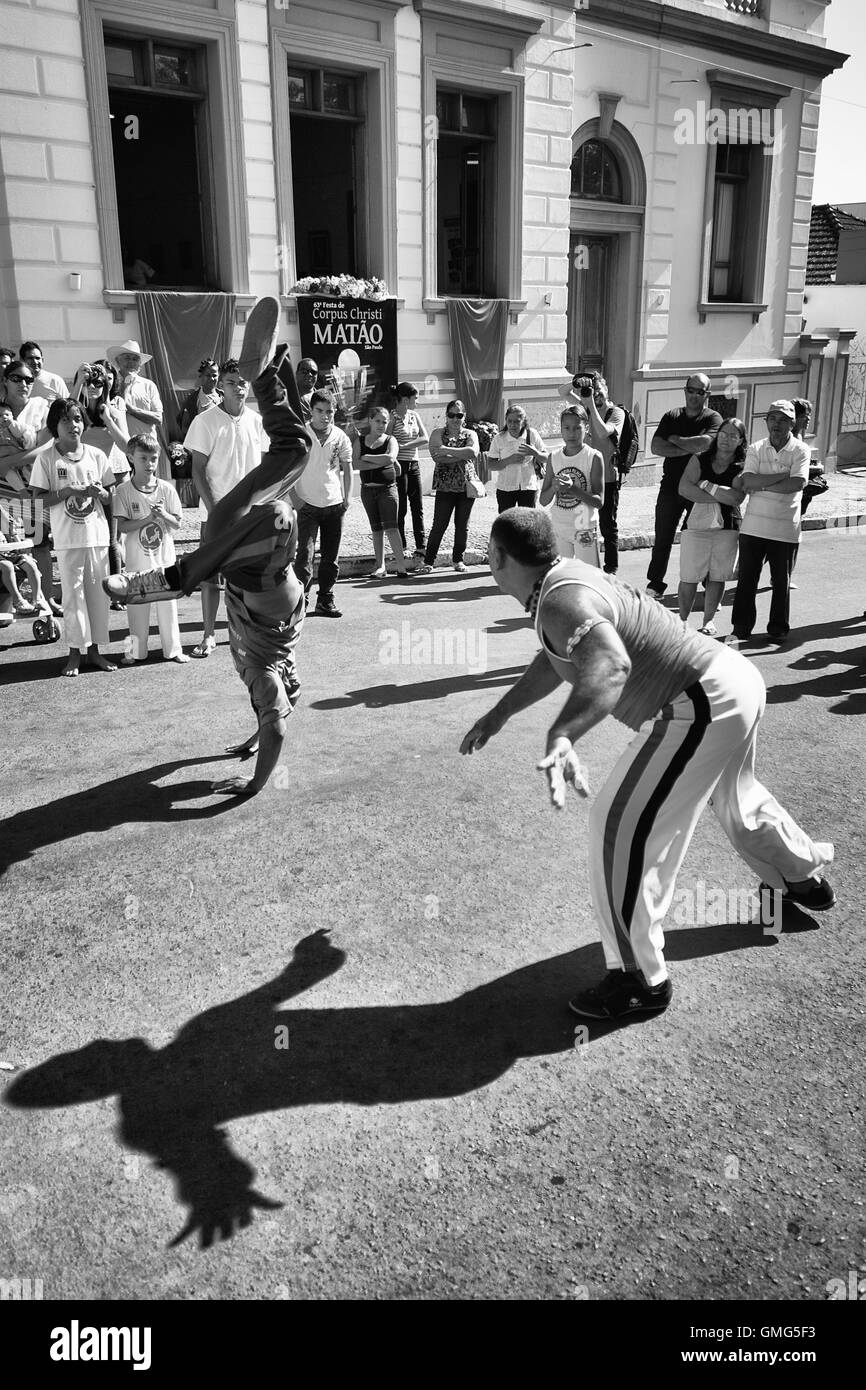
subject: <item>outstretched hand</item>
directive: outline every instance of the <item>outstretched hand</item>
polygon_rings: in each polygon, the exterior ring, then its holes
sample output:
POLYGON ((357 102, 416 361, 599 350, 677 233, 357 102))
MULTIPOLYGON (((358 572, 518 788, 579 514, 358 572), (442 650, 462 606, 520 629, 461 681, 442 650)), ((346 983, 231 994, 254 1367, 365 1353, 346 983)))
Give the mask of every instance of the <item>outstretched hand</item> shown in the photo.
POLYGON ((254 779, 240 776, 233 776, 212 782, 211 789, 213 793, 223 793, 241 796, 247 796, 254 795, 257 789, 252 784, 254 779))
POLYGON ((561 736, 554 741, 547 755, 537 763, 537 769, 547 774, 551 803, 556 809, 563 809, 565 805, 567 783, 571 783, 574 790, 580 797, 589 797, 589 788, 585 772, 569 740, 561 736))
POLYGON ((462 740, 459 751, 463 754, 470 754, 483 748, 490 738, 499 732, 502 726, 502 721, 494 715, 494 711, 490 711, 475 723, 462 740))

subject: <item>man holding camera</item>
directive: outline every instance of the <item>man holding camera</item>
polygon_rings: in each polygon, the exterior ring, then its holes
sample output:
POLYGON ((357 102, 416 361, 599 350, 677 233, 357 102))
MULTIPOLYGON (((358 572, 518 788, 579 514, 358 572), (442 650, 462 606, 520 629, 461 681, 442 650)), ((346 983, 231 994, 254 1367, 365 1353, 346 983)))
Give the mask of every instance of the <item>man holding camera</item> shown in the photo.
POLYGON ((567 400, 581 404, 586 409, 589 419, 589 437, 587 442, 601 453, 604 463, 604 501, 598 516, 599 529, 604 543, 604 573, 616 574, 618 567, 618 536, 617 515, 622 476, 619 467, 618 449, 625 417, 624 409, 610 402, 606 380, 596 371, 575 375, 570 388, 564 393, 567 400))

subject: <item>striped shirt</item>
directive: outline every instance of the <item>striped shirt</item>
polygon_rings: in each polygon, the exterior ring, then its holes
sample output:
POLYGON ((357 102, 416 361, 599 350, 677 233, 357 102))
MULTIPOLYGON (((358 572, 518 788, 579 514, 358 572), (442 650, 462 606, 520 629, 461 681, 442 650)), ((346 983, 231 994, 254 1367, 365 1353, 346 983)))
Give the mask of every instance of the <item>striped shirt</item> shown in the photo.
POLYGON ((396 439, 399 447, 398 459, 399 463, 410 463, 418 461, 418 442, 424 440, 423 426, 417 414, 410 409, 403 418, 395 411, 391 415, 388 428, 389 433, 396 439))

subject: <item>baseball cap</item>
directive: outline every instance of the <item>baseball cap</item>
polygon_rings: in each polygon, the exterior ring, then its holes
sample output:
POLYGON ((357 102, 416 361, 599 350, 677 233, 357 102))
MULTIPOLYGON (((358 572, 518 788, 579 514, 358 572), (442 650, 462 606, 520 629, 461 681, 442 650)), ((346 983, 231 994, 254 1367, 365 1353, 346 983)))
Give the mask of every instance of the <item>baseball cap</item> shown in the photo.
POLYGON ((793 421, 797 417, 793 403, 789 400, 781 399, 771 403, 767 410, 767 415, 773 412, 777 412, 785 415, 793 421))

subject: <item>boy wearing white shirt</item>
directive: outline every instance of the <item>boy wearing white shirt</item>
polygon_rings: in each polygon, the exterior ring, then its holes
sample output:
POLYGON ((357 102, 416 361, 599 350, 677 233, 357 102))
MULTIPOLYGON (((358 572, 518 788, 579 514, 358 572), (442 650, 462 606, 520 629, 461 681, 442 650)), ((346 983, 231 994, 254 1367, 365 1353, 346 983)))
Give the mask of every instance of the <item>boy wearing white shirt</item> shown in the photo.
MULTIPOLYGON (((176 561, 173 534, 183 521, 180 500, 173 485, 158 478, 159 448, 157 441, 151 436, 137 435, 130 439, 127 452, 133 476, 118 486, 111 502, 119 533, 126 537, 125 560, 127 568, 139 572, 165 568, 176 561)), ((190 661, 182 650, 176 600, 157 604, 156 615, 164 659, 181 664, 190 661)), ((130 655, 122 658, 121 665, 130 665, 147 659, 151 606, 147 604, 128 608, 128 619, 132 650, 130 655)))
POLYGON ((600 555, 598 533, 598 515, 604 499, 604 465, 602 455, 585 444, 589 416, 582 405, 573 405, 563 412, 560 422, 564 448, 551 454, 548 461, 540 498, 541 507, 548 507, 560 555, 566 558, 577 558, 600 569, 600 555))
POLYGON ((99 670, 110 672, 117 668, 98 651, 99 645, 109 645, 109 603, 101 583, 108 575, 109 528, 104 508, 115 477, 106 455, 80 442, 85 425, 81 407, 75 402, 57 399, 50 404, 46 422, 56 444, 36 457, 29 484, 36 497, 48 504, 62 590, 64 625, 69 654, 62 676, 77 677, 84 655, 99 670))
MULTIPOLYGON (((220 367, 218 383, 223 396, 220 404, 202 412, 191 422, 183 446, 191 452, 193 478, 200 496, 201 538, 203 544, 207 539, 207 518, 219 501, 230 493, 239 482, 259 465, 270 445, 260 416, 246 406, 250 386, 240 372, 237 360, 228 358, 220 367)), ((193 657, 208 657, 216 646, 215 627, 220 601, 221 581, 217 574, 201 584, 203 623, 202 641, 193 649, 193 657)))

